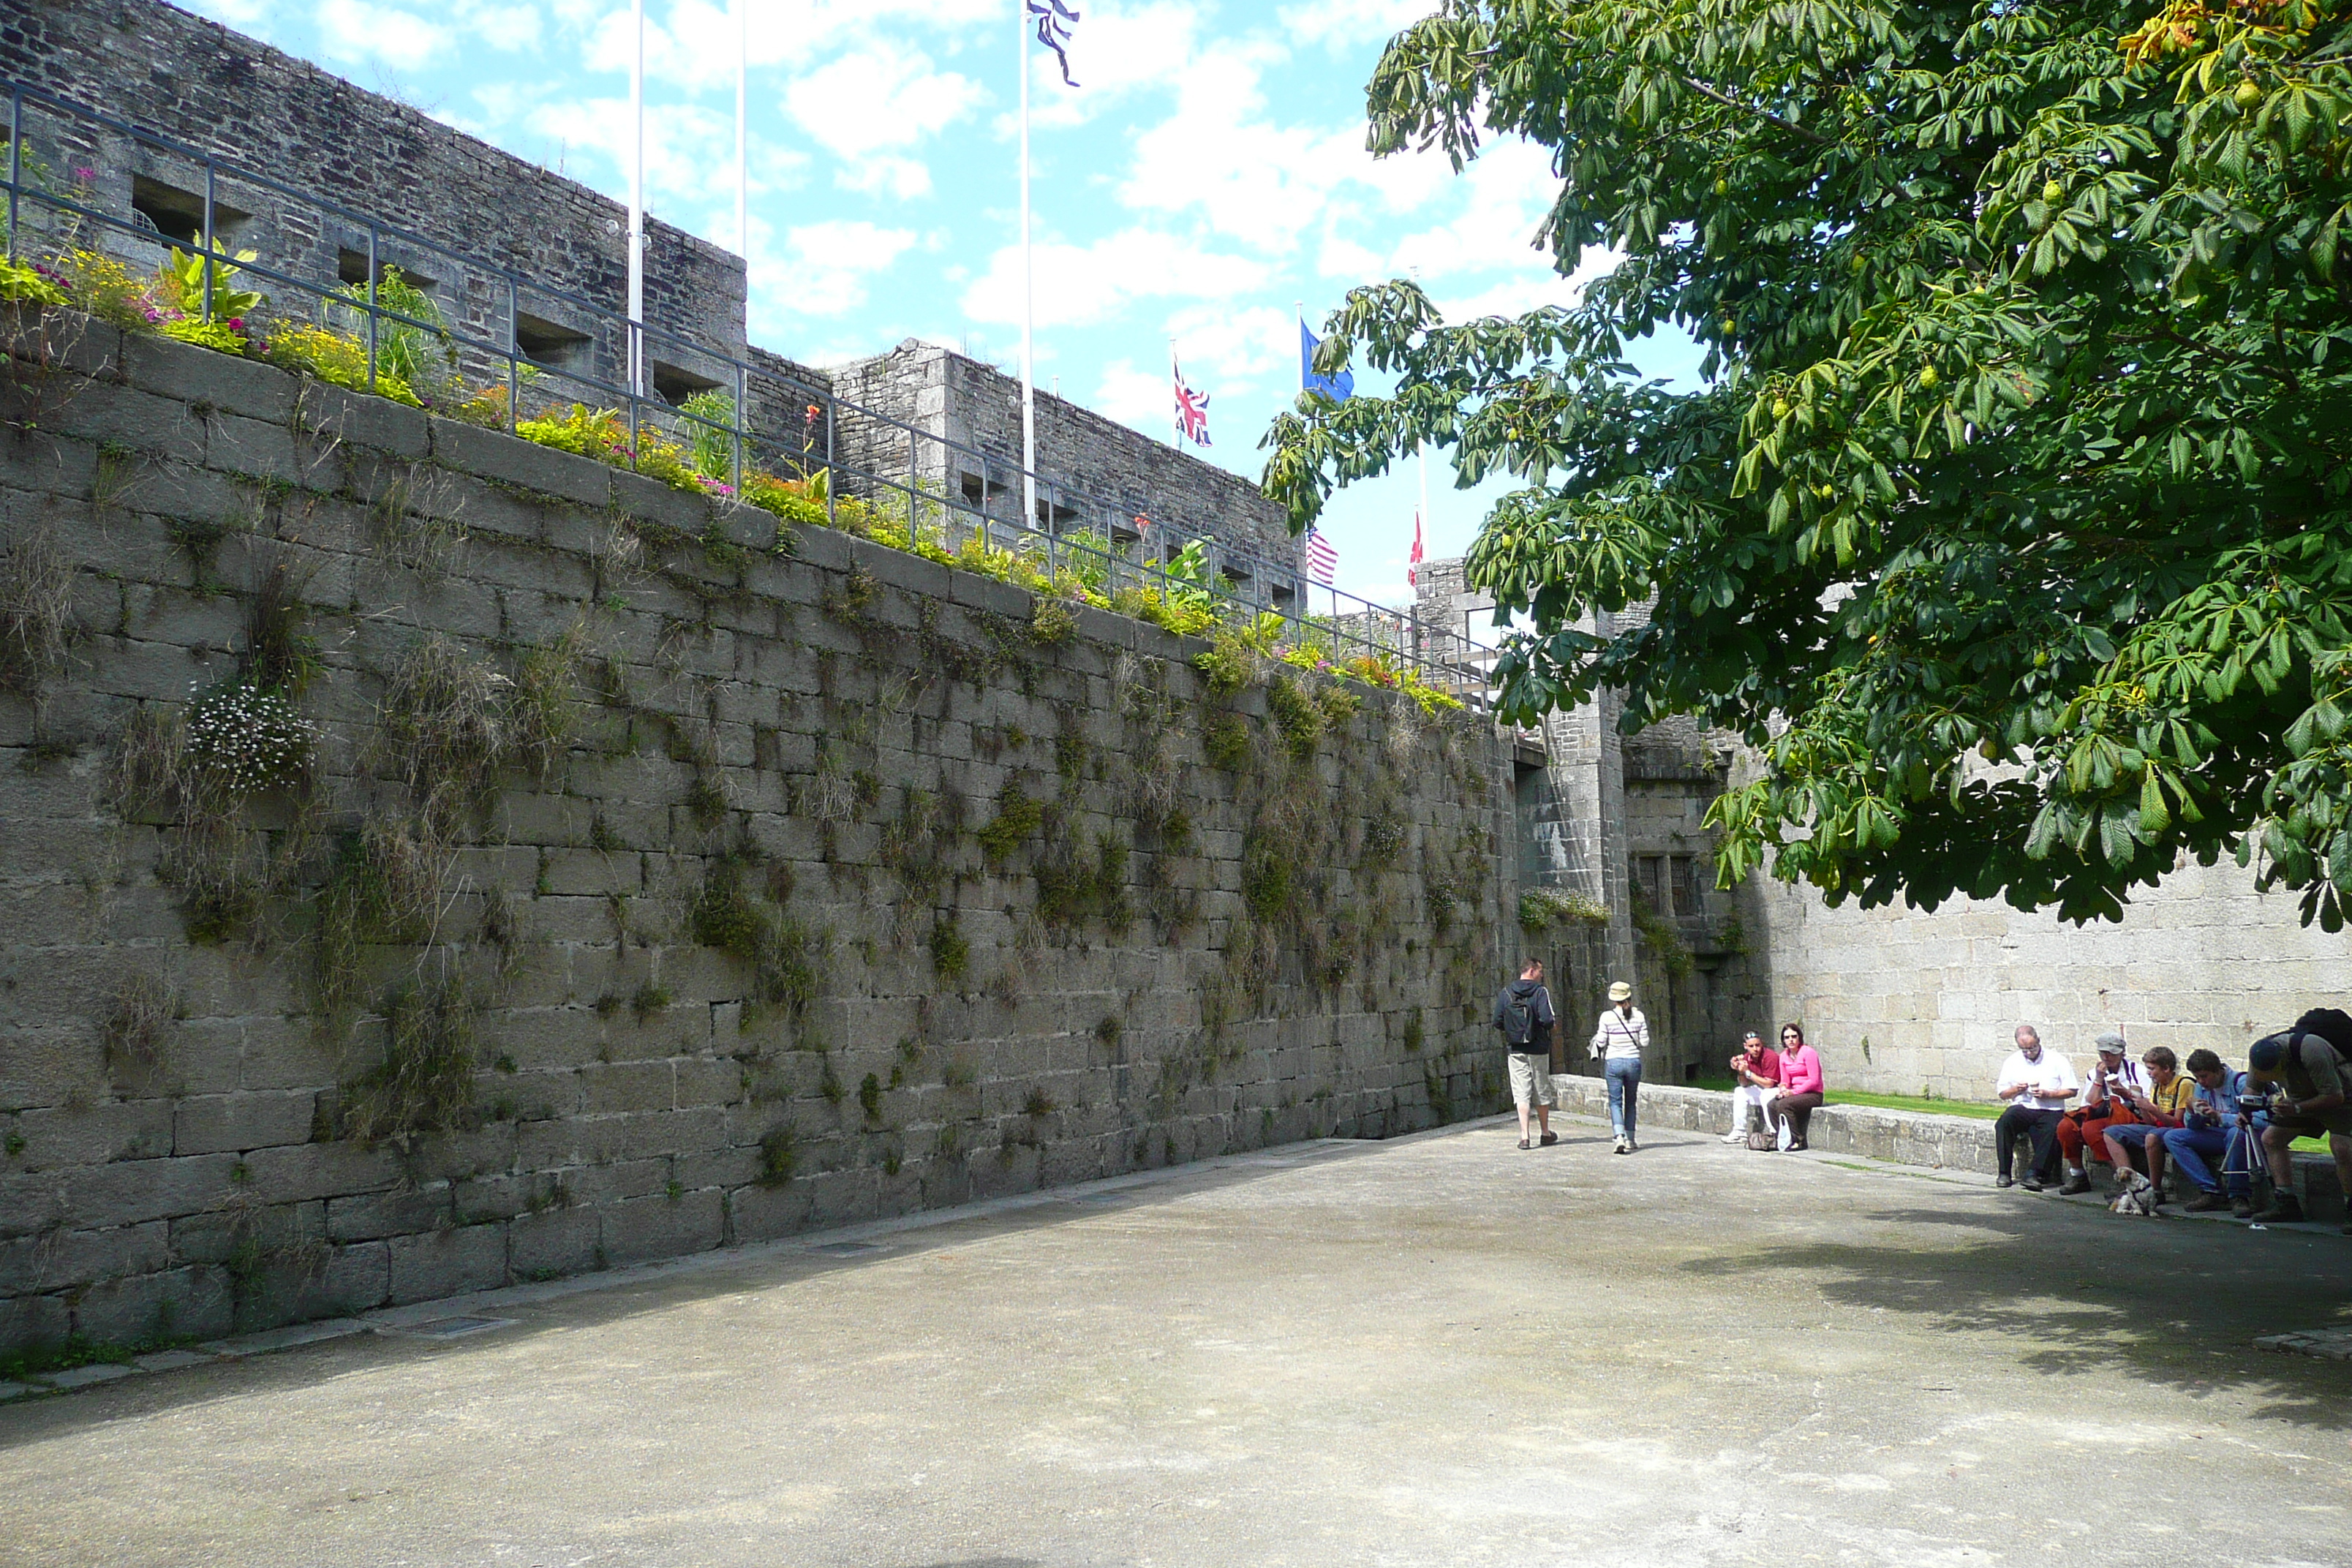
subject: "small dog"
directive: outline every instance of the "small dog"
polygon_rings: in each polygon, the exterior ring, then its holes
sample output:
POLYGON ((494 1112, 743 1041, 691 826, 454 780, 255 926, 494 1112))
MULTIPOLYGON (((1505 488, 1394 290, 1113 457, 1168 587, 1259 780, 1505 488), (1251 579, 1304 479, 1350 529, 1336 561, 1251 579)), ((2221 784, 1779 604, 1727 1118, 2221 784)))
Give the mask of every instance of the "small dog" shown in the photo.
POLYGON ((2111 1211, 2116 1214, 2138 1217, 2155 1217, 2160 1195, 2148 1178, 2136 1171, 2126 1171, 2121 1177, 2121 1190, 2110 1205, 2111 1211))

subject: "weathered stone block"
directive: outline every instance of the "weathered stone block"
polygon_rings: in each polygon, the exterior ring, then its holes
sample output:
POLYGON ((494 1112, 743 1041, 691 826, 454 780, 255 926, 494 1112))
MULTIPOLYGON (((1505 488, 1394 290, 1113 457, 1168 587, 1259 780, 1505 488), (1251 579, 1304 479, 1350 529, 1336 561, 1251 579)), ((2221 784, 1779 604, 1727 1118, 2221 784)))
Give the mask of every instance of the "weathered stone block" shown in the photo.
POLYGON ((266 1146, 307 1143, 310 1138, 317 1102, 316 1093, 278 1091, 197 1096, 179 1101, 174 1117, 173 1152, 187 1155, 252 1150, 266 1146))
POLYGON ((557 1208, 519 1215, 508 1224, 509 1263, 514 1279, 525 1280, 550 1278, 609 1266, 602 1247, 602 1226, 598 1214, 588 1209, 557 1208))
POLYGON ((394 1305, 497 1288, 507 1283, 507 1238, 505 1226, 496 1223, 457 1226, 395 1237, 388 1242, 388 1300, 394 1305))
POLYGON ((384 397, 347 391, 315 379, 304 378, 298 384, 294 413, 301 427, 320 440, 349 447, 363 448, 405 461, 421 460, 429 454, 431 446, 427 416, 384 397))
POLYGON ((601 510, 612 503, 612 470, 599 462, 539 446, 514 437, 446 420, 435 419, 430 422, 435 461, 477 478, 516 486, 601 510))
POLYGON ((429 1188, 368 1194, 328 1200, 325 1208, 325 1231, 330 1239, 339 1242, 372 1240, 434 1230, 449 1225, 453 1215, 451 1193, 446 1185, 436 1184, 429 1188))
POLYGON ((299 459, 292 433, 281 423, 257 420, 225 412, 215 412, 206 422, 205 461, 208 467, 236 476, 291 485, 302 475, 303 464, 299 459))
POLYGON ((622 1264, 708 1249, 720 1245, 725 1237, 721 1194, 714 1188, 672 1195, 666 1194, 613 1203, 600 1210, 603 1252, 612 1263, 622 1264))
POLYGON ((283 427, 295 408, 296 378, 272 366, 142 332, 131 334, 123 341, 121 362, 125 381, 152 395, 283 427))

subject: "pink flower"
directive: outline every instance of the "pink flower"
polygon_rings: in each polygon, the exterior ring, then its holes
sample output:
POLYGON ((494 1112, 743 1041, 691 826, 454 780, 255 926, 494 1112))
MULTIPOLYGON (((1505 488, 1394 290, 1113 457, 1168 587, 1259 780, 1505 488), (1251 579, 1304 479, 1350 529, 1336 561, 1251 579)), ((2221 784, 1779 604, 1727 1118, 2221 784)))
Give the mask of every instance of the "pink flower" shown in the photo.
POLYGON ((241 318, 232 318, 227 321, 226 325, 231 331, 241 332, 245 331, 245 323, 241 318))
POLYGON ((73 169, 73 178, 79 183, 85 185, 94 184, 96 177, 96 172, 93 168, 83 166, 73 169))

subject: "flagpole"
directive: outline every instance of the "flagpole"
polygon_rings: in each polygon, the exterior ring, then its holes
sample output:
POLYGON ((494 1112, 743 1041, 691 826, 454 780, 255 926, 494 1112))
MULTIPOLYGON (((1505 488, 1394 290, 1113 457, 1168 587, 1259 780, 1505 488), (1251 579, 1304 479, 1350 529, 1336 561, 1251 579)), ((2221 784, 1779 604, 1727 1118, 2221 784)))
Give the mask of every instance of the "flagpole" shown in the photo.
POLYGON ((1172 335, 1169 340, 1169 351, 1171 369, 1171 387, 1173 443, 1179 450, 1182 450, 1185 439, 1182 410, 1177 389, 1181 383, 1181 372, 1177 356, 1175 341, 1172 335))
POLYGON ((1295 301, 1295 309, 1300 331, 1300 340, 1298 345, 1299 363, 1298 392, 1302 396, 1307 389, 1307 368, 1304 340, 1306 331, 1302 300, 1295 301))
POLYGON ((643 395, 643 342, 645 186, 644 182, 644 108, 645 0, 633 0, 633 49, 630 86, 632 135, 627 286, 628 340, 626 355, 629 390, 633 395, 643 395))
POLYGON ((1020 524, 1025 529, 1034 526, 1036 516, 1035 480, 1035 421, 1034 377, 1034 262, 1031 196, 1030 89, 1027 44, 1028 31, 1025 0, 1015 0, 1020 115, 1019 167, 1023 298, 1021 361, 1024 458, 1024 514, 1020 524))
POLYGON ((736 232, 739 252, 746 260, 746 325, 749 326, 748 146, 747 115, 748 24, 750 0, 734 0, 739 44, 735 100, 736 128, 736 232))

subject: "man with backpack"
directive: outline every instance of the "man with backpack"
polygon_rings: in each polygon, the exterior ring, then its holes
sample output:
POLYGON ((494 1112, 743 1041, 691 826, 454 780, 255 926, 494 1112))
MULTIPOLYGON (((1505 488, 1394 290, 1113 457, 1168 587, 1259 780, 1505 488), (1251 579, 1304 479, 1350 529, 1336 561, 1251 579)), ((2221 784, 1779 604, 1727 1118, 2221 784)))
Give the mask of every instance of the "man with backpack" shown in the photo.
MULTIPOLYGON (((2266 1097, 2270 1125, 2261 1134, 2274 1185, 2272 1205, 2252 1217, 2264 1223, 2295 1223, 2305 1217, 2293 1184, 2292 1144, 2299 1137, 2325 1135, 2337 1169, 2341 1189, 2352 1199, 2352 1017, 2336 1009, 2313 1009, 2290 1029, 2257 1041, 2250 1047, 2246 1095, 2266 1097)), ((2352 1219, 2347 1219, 2343 1232, 2352 1236, 2352 1219)))
POLYGON ((1524 966, 1520 979, 1507 986, 1497 998, 1494 1011, 1494 1026, 1503 1033, 1507 1055, 1509 1079, 1521 1130, 1520 1150, 1531 1148, 1529 1112, 1532 1105, 1541 1145, 1556 1144, 1559 1137, 1549 1129, 1549 1114, 1557 1099, 1549 1069, 1552 1029, 1557 1019, 1551 999, 1543 983, 1543 965, 1531 959, 1524 966))

